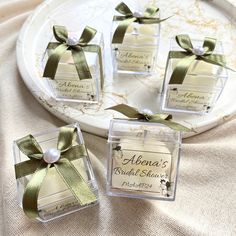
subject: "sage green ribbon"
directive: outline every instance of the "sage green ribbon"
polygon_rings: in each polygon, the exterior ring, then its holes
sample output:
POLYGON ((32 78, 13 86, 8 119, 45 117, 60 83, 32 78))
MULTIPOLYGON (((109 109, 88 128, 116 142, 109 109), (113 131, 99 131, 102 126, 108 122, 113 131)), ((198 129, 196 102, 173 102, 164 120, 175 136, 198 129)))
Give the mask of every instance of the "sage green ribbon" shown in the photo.
POLYGON ((128 28, 131 23, 136 22, 140 24, 156 24, 166 20, 169 18, 161 19, 154 17, 155 15, 159 10, 159 8, 154 7, 150 7, 146 8, 146 9, 143 16, 136 16, 124 2, 122 2, 116 6, 115 10, 124 16, 114 16, 113 21, 121 21, 114 33, 113 36, 112 43, 115 44, 122 44, 124 39, 125 34, 128 28))
POLYGON ((161 113, 151 115, 146 113, 139 112, 136 108, 129 106, 125 104, 121 104, 114 106, 106 109, 106 110, 111 109, 109 110, 114 110, 121 113, 126 116, 134 120, 143 120, 148 122, 159 123, 169 127, 170 128, 174 130, 185 132, 187 132, 192 131, 192 130, 182 125, 172 121, 172 116, 171 114, 161 113))
POLYGON ((80 80, 87 79, 92 79, 92 77, 84 52, 91 52, 98 53, 99 58, 100 70, 100 76, 103 84, 103 77, 102 54, 100 46, 95 44, 88 44, 95 36, 97 32, 96 30, 92 28, 87 26, 83 31, 81 36, 78 42, 76 42, 75 45, 70 45, 67 29, 63 26, 53 26, 53 31, 55 39, 59 42, 49 42, 47 49, 53 49, 52 53, 49 57, 46 64, 44 72, 43 77, 47 77, 53 79, 55 78, 56 73, 60 59, 67 50, 71 51, 75 66, 80 80))
POLYGON ((190 38, 188 35, 182 34, 183 35, 178 35, 176 36, 176 40, 177 44, 186 51, 170 51, 169 54, 168 58, 170 59, 174 58, 181 59, 177 64, 172 74, 170 79, 169 84, 182 84, 185 78, 190 67, 195 60, 201 60, 211 64, 217 65, 223 67, 227 69, 231 69, 226 66, 226 62, 225 57, 223 54, 215 54, 213 53, 216 45, 216 39, 208 37, 205 38, 203 44, 202 49, 204 50, 201 55, 197 55, 193 46, 190 38))
POLYGON ((77 128, 73 127, 62 127, 59 134, 58 139, 57 148, 60 152, 60 158, 57 162, 50 164, 46 163, 43 158, 44 154, 39 144, 33 136, 29 135, 22 138, 17 141, 17 144, 21 152, 23 152, 29 159, 29 160, 21 162, 15 165, 15 169, 16 179, 32 174, 31 178, 26 186, 23 197, 23 209, 26 214, 29 218, 38 218, 38 197, 41 186, 50 168, 55 168, 59 175, 65 183, 71 192, 80 204, 84 205, 88 204, 97 200, 96 195, 92 191, 81 175, 72 163, 72 161, 83 157, 87 155, 86 149, 84 145, 79 145, 76 143, 77 135, 77 128))

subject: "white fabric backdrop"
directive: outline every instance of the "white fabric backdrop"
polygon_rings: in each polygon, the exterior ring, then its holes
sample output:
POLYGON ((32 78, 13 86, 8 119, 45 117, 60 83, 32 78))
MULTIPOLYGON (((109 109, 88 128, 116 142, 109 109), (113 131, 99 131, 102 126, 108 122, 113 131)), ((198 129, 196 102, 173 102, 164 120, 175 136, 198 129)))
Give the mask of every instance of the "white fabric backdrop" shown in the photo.
POLYGON ((225 236, 236 235, 236 189, 235 185, 236 177, 236 144, 236 120, 231 121, 219 127, 192 138, 184 140, 177 191, 177 197, 175 202, 166 202, 120 198, 113 198, 105 196, 106 156, 107 158, 106 140, 89 134, 84 134, 85 138, 99 186, 101 200, 100 205, 62 218, 47 224, 33 223, 29 221, 18 206, 16 199, 16 186, 14 176, 12 149, 12 141, 29 133, 36 133, 54 127, 58 127, 64 124, 48 112, 35 100, 22 81, 17 70, 15 48, 16 40, 20 29, 24 21, 32 10, 42 1, 38 0, 0 0, 0 39, 1 45, 0 56, 0 156, 1 182, 0 186, 2 202, 0 219, 2 235, 54 235, 58 236, 63 235, 125 235, 143 235, 204 235, 225 236))

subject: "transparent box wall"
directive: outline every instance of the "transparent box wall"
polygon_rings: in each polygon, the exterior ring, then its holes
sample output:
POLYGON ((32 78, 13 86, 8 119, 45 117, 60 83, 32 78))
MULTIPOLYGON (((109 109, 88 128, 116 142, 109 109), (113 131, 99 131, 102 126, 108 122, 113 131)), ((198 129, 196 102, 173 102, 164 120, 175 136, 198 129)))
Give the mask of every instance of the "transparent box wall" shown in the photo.
MULTIPOLYGON (((156 73, 157 58, 159 45, 160 35, 160 24, 140 24, 133 22, 128 28, 124 37, 124 40, 122 44, 111 44, 112 50, 113 71, 115 75, 115 73, 138 74, 152 74, 156 73)), ((115 31, 117 27, 121 21, 113 21, 112 27, 111 40, 115 31)), ((158 13, 156 17, 160 16, 158 13)))
MULTIPOLYGON (((97 200, 87 205, 83 206, 80 205, 57 172, 54 167, 50 168, 48 173, 44 180, 40 190, 38 200, 39 216, 38 220, 45 222, 64 215, 92 206, 96 205, 98 202, 98 190, 97 185, 89 158, 89 156, 87 155, 72 162, 83 178, 88 184, 92 190, 95 195, 97 196, 97 200)), ((34 135, 34 136, 42 148, 44 152, 48 149, 57 147, 57 142, 59 131, 59 129, 55 129, 44 133, 34 135)), ((17 183, 18 199, 20 205, 22 208, 22 201, 24 190, 32 175, 27 175, 27 176, 17 179, 17 183)), ((23 161, 29 160, 29 158, 22 153, 19 149, 15 140, 14 142, 14 156, 15 164, 19 163, 23 161)), ((77 124, 78 132, 78 138, 77 140, 78 144, 84 144, 83 136, 78 125, 77 124)))
MULTIPOLYGON (((74 63, 71 51, 67 50, 63 55, 59 63, 56 74, 54 80, 46 78, 46 85, 51 92, 54 98, 59 101, 75 102, 92 103, 98 103, 101 97, 102 81, 100 74, 101 67, 100 69, 99 57, 98 53, 94 52, 84 52, 92 77, 92 79, 86 79, 80 80, 77 72, 74 63)), ((104 66, 104 42, 102 33, 97 32, 96 36, 88 44, 93 44, 100 45, 102 53, 102 61, 104 66)), ((44 69, 49 56, 53 53, 53 49, 48 49, 45 53, 43 59, 43 69, 44 69)), ((76 35, 78 39, 82 32, 77 33, 73 32, 70 34, 76 35)), ((104 68, 102 68, 103 74, 104 77, 104 68)))
POLYGON ((136 198, 144 198, 164 200, 174 200, 175 196, 181 145, 181 136, 180 132, 171 129, 161 124, 138 121, 123 120, 115 119, 110 122, 109 136, 108 138, 109 150, 107 180, 107 193, 111 196, 116 196, 136 198))
MULTIPOLYGON (((228 74, 225 68, 198 60, 193 63, 189 69, 187 74, 182 84, 169 84, 170 78, 176 65, 181 59, 169 59, 166 73, 163 85, 162 110, 172 112, 180 112, 202 114, 210 112, 214 107, 222 92, 228 78, 228 74)), ((224 54, 223 49, 222 43, 218 40, 213 54, 224 54)), ((175 39, 171 39, 171 51, 184 51, 176 43, 175 39)), ((204 40, 192 40, 194 47, 202 46, 204 40)))

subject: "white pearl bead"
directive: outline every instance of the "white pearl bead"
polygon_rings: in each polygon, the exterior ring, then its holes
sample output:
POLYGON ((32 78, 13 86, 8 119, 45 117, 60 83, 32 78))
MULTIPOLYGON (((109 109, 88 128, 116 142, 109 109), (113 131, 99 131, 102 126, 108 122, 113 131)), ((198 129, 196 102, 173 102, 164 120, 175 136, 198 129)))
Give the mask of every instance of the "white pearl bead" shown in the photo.
POLYGON ((142 13, 137 11, 133 13, 133 16, 136 17, 142 17, 142 13))
POLYGON ((78 36, 75 34, 70 33, 68 36, 67 43, 70 47, 71 46, 77 45, 79 40, 78 41, 78 36))
POLYGON ((193 48, 193 53, 198 56, 200 56, 204 55, 205 52, 203 47, 199 46, 195 48, 193 48))
POLYGON ((60 151, 54 148, 51 148, 49 149, 44 153, 43 158, 45 162, 51 164, 57 162, 60 158, 60 151))
POLYGON ((149 109, 146 108, 141 111, 142 114, 153 115, 153 112, 149 109))

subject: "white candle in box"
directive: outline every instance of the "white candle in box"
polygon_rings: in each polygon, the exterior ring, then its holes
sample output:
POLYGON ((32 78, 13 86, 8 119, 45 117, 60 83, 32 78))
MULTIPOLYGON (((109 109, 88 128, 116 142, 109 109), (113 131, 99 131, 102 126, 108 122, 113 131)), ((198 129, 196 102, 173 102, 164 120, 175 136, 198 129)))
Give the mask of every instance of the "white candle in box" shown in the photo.
MULTIPOLYGON (((81 80, 76 69, 72 55, 71 51, 67 50, 62 56, 59 62, 55 76, 54 80, 48 79, 47 82, 51 91, 56 99, 73 101, 93 103, 98 102, 99 98, 99 91, 101 87, 101 82, 100 69, 101 71, 100 65, 99 56, 97 52, 90 52, 84 51, 84 53, 92 78, 93 79, 85 79, 81 80)), ((100 45, 103 51, 103 38, 101 33, 97 32, 96 36, 88 43, 91 44, 100 45)), ((44 59, 45 65, 48 58, 48 56, 52 54, 54 49, 48 49, 44 59)), ((77 42, 80 37, 81 33, 73 33, 73 41, 77 42)), ((70 32, 69 35, 70 38, 70 32)))
MULTIPOLYGON (((63 180, 54 167, 50 168, 41 186, 38 198, 38 208, 44 210, 46 210, 52 206, 53 206, 54 211, 55 205, 61 206, 60 205, 66 200, 72 202, 74 202, 74 197, 73 195, 63 180)), ((81 158, 72 162, 75 167, 81 175, 85 181, 88 181, 88 177, 85 169, 84 162, 82 158, 81 158)), ((32 177, 31 175, 27 176, 26 177, 26 181, 29 182, 32 177)))
POLYGON ((158 38, 153 36, 157 36, 156 34, 157 28, 156 24, 155 26, 150 24, 151 25, 142 25, 138 26, 132 25, 129 26, 124 37, 123 44, 137 44, 136 46, 140 45, 139 44, 143 45, 148 44, 153 45, 157 44, 158 38), (135 34, 136 32, 137 29, 137 34, 135 34))
MULTIPOLYGON (((202 112, 209 111, 212 107, 212 105, 219 93, 222 85, 220 77, 223 73, 223 68, 219 66, 204 62, 205 61, 196 60, 191 65, 185 78, 184 79, 182 84, 172 84, 168 85, 167 99, 166 103, 168 108, 197 111, 198 112, 202 112)), ((181 59, 171 59, 169 71, 170 71, 169 76, 172 74, 177 64, 181 59)))
MULTIPOLYGON (((200 86, 210 91, 212 91, 215 87, 218 81, 218 77, 220 76, 223 71, 223 68, 219 66, 208 63, 201 61, 197 60, 192 63, 192 64, 188 70, 188 72, 184 80, 182 85, 195 86, 199 87, 200 86)), ((171 71, 173 72, 176 67, 177 63, 182 59, 171 59, 171 71)))
MULTIPOLYGON (((108 140, 110 147, 110 152, 108 162, 108 174, 107 191, 110 196, 119 196, 136 198, 169 199, 174 200, 176 184, 176 176, 178 169, 178 165, 180 145, 181 140, 180 133, 160 124, 141 121, 115 119, 111 121, 108 140)), ((139 112, 145 112, 147 115, 152 113, 149 109, 144 109, 139 112)))
MULTIPOLYGON (((56 74, 55 79, 62 79, 62 77, 68 76, 72 79, 78 79, 78 75, 76 70, 71 52, 71 51, 67 50, 62 56, 59 63, 56 74)), ((87 63, 89 68, 92 75, 92 76, 96 76, 96 69, 98 65, 99 67, 99 58, 98 53, 94 52, 90 52, 84 51, 87 63)), ((103 49, 103 38, 101 33, 97 32, 93 39, 87 44, 91 44, 100 45, 103 49)), ((81 37, 82 32, 68 32, 68 37, 73 39, 74 42, 79 41, 80 35, 81 37)), ((49 55, 54 52, 51 49, 47 51, 49 55)), ((48 54, 45 58, 46 62, 48 58, 48 54)))
MULTIPOLYGON (((66 51, 68 52, 64 53, 62 57, 58 66, 55 79, 61 79, 66 76, 68 76, 72 79, 78 79, 78 74, 76 68, 74 64, 73 58, 71 52, 72 51, 66 51)), ((96 72, 96 67, 99 66, 98 55, 97 53, 85 52, 85 55, 86 59, 90 72, 92 76, 95 76, 96 72)))
POLYGON ((54 80, 49 79, 48 82, 53 86, 54 90, 53 90, 56 97, 62 97, 74 99, 89 100, 93 101, 97 99, 96 83, 100 83, 101 78, 100 77, 100 72, 99 57, 97 53, 85 52, 86 59, 89 67, 90 72, 92 76, 92 79, 86 79, 80 80, 72 57, 71 51, 66 51, 63 55, 59 63, 54 80))
POLYGON ((112 46, 118 49, 117 55, 116 53, 117 66, 119 70, 130 70, 145 71, 154 70, 152 68, 157 52, 158 43, 157 30, 157 25, 149 25, 131 24, 128 28, 124 37, 123 44, 116 44, 112 46))
MULTIPOLYGON (((47 172, 45 177, 39 187, 39 195, 37 196, 38 210, 39 215, 38 219, 41 221, 47 221, 59 216, 90 206, 95 205, 99 199, 91 200, 94 201, 82 206, 74 196, 68 186, 63 180, 63 176, 58 173, 53 163, 57 163, 61 157, 60 152, 57 148, 58 139, 60 136, 59 130, 55 130, 35 135, 34 136, 42 150, 43 154, 43 161, 51 165, 47 172)), ((71 161, 72 168, 67 170, 68 173, 71 170, 76 169, 87 185, 90 186, 92 192, 97 196, 97 188, 96 181, 94 178, 89 159, 85 150, 83 151, 84 155, 76 159, 71 161)), ((24 193, 34 174, 32 173, 17 179, 18 199, 22 207, 22 202, 24 193)), ((22 152, 21 146, 17 145, 18 141, 14 141, 14 147, 15 165, 29 160, 29 157, 22 152)), ((78 125, 77 127, 77 135, 71 143, 72 147, 78 145, 83 145, 83 138, 78 125)), ((79 185, 80 180, 75 182, 74 184, 79 185)), ((72 125, 68 127, 76 127, 72 125)), ((82 146, 80 150, 84 149, 82 146)), ((66 156, 66 153, 62 154, 66 156)))

